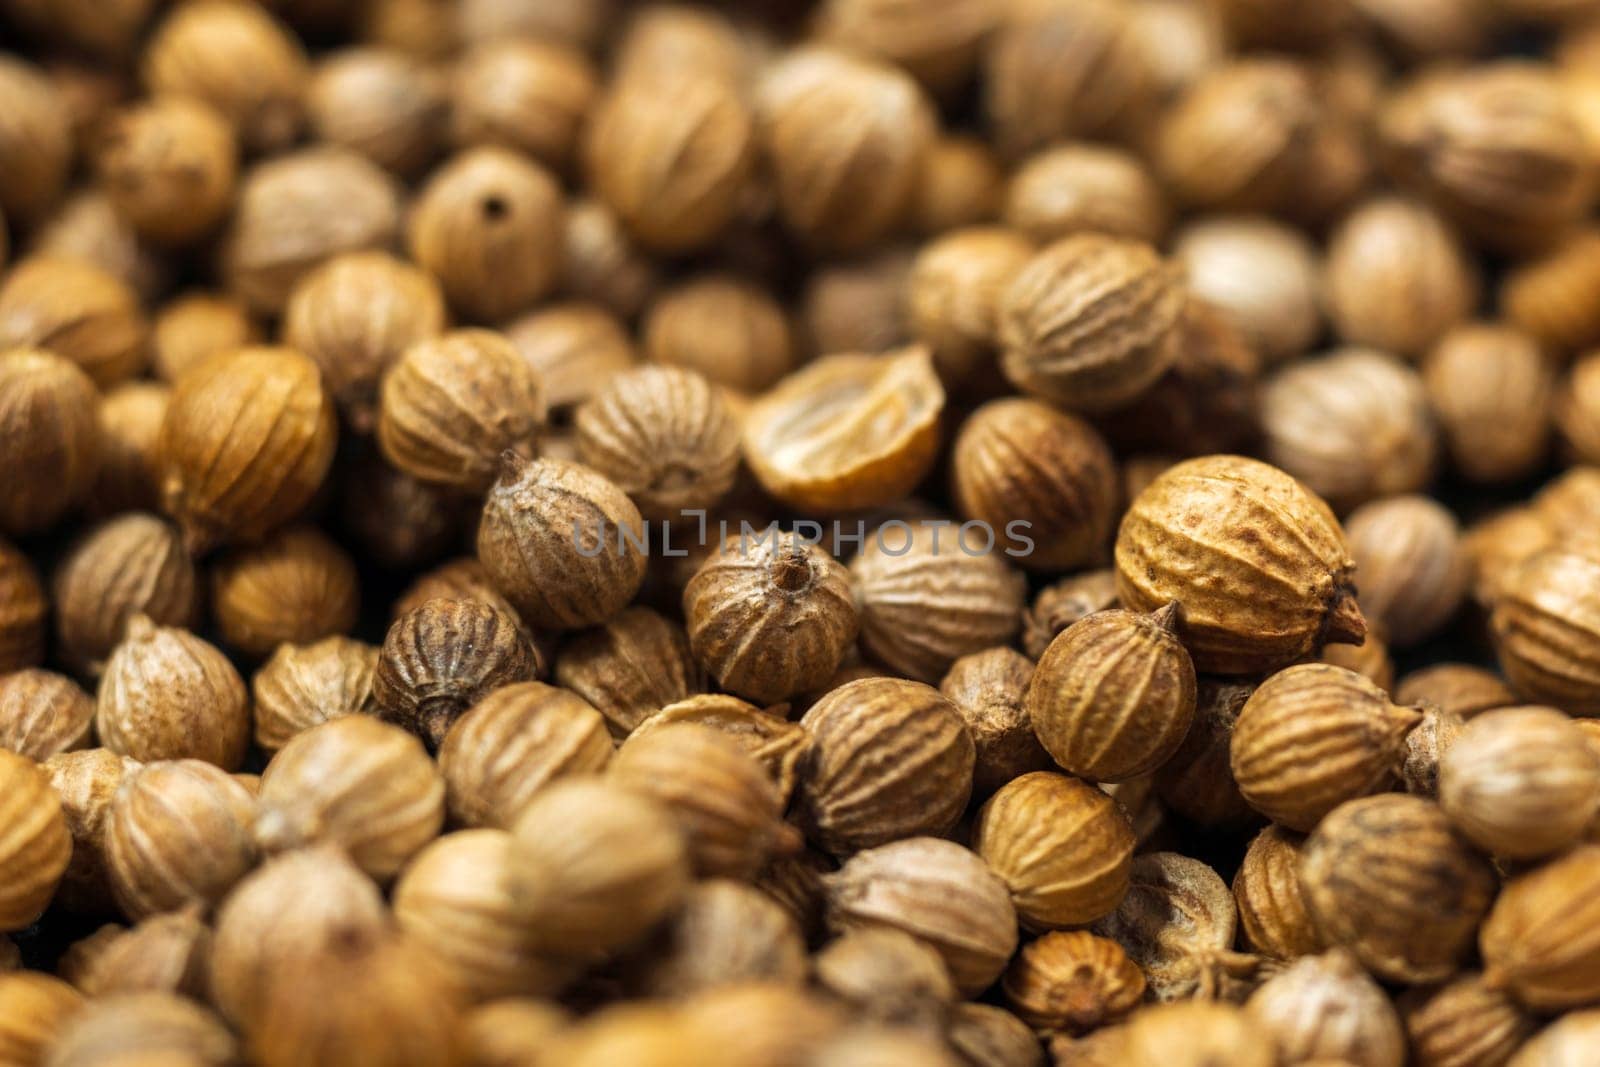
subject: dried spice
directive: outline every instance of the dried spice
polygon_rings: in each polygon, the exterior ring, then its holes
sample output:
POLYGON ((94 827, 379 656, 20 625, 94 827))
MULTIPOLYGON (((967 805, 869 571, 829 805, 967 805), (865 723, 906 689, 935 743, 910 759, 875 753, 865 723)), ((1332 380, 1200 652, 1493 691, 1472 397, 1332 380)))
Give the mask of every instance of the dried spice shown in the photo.
MULTIPOLYGON (((6 444, 0 459, 0 474, 10 489, 0 507, 0 530, 11 536, 38 532, 56 523, 89 493, 96 475, 102 440, 95 412, 97 400, 93 383, 69 361, 39 349, 0 349, 0 440, 6 444)), ((0 290, 0 315, 3 311, 4 292, 0 290)))
POLYGON ((0 875, 0 930, 13 931, 28 927, 46 909, 66 869, 74 845, 58 798, 43 770, 28 758, 0 748, 0 815, 0 875))
POLYGON ((230 771, 238 768, 244 757, 250 730, 248 698, 242 679, 223 653, 186 629, 159 626, 143 615, 135 615, 128 623, 124 638, 107 659, 98 691, 95 729, 102 743, 115 752, 141 761, 199 759, 230 771))
POLYGON ((966 655, 955 661, 939 684, 940 692, 953 704, 964 719, 973 738, 976 756, 973 779, 973 795, 984 798, 1014 779, 1029 772, 1048 769, 1052 759, 1039 742, 1023 703, 1035 667, 1028 658, 1010 648, 997 647, 966 655))
POLYGON ((381 651, 376 647, 342 636, 333 636, 306 645, 282 644, 255 674, 251 684, 255 743, 270 753, 282 748, 292 737, 322 723, 344 715, 373 713, 373 680, 381 651))

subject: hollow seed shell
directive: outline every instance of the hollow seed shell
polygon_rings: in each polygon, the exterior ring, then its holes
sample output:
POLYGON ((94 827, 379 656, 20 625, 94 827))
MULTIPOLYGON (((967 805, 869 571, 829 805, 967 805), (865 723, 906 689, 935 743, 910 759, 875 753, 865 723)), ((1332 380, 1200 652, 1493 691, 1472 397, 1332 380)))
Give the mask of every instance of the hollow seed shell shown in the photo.
POLYGON ((1212 868, 1201 861, 1172 852, 1150 852, 1137 857, 1131 865, 1128 890, 1112 912, 1092 925, 1093 933, 1116 941, 1144 972, 1150 997, 1158 1002, 1229 999, 1235 998, 1240 983, 1249 979, 1256 963, 1251 957, 1232 952, 1238 916, 1227 886, 1212 868))

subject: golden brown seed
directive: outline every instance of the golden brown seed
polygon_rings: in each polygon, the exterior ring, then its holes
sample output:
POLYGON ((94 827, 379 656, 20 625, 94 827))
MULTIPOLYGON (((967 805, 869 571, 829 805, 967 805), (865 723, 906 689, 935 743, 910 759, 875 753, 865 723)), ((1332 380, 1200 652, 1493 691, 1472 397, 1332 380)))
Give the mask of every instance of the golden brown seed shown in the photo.
POLYGON ((100 182, 117 213, 141 236, 164 245, 182 245, 200 239, 221 221, 233 203, 238 166, 238 150, 233 130, 223 115, 200 100, 179 95, 155 98, 112 115, 100 128, 95 164, 100 182))
POLYGON ((1600 561, 1582 546, 1555 547, 1532 556, 1509 572, 1492 611, 1491 627, 1502 672, 1518 694, 1528 700, 1551 704, 1569 713, 1587 715, 1600 711, 1595 680, 1600 676, 1600 663, 1595 656, 1600 633, 1600 561))
POLYGON ((995 550, 995 530, 973 522, 952 530, 953 523, 912 519, 894 519, 876 526, 850 566, 861 623, 862 650, 897 673, 929 682, 937 681, 958 657, 1011 640, 1026 600, 1023 579, 995 550))
POLYGON ((1446 817, 1435 803, 1418 797, 1391 794, 1348 801, 1324 818, 1304 846, 1300 870, 1301 884, 1314 919, 1326 942, 1351 949, 1378 978, 1415 984, 1446 979, 1458 969, 1495 891, 1493 868, 1453 832, 1446 817))
POLYGON ((1340 1060, 1372 1067, 1400 1067, 1406 1060, 1406 1045, 1401 1023, 1387 994, 1364 970, 1353 955, 1339 948, 1322 955, 1302 958, 1267 980, 1250 998, 1245 1012, 1264 1028, 1283 1056, 1297 1062, 1340 1060))
POLYGON ((295 526, 281 530, 256 547, 235 550, 220 558, 212 572, 211 608, 223 642, 237 652, 256 660, 266 657, 283 644, 308 644, 324 637, 345 633, 353 627, 360 608, 360 593, 354 560, 336 543, 311 526, 295 526))
POLYGON ((800 840, 793 828, 782 822, 783 804, 775 783, 751 754, 721 732, 700 724, 676 724, 662 729, 636 732, 619 750, 607 770, 610 781, 655 800, 667 810, 686 838, 691 866, 702 876, 749 879, 764 865, 770 855, 794 850, 800 840))
POLYGON ((151 916, 126 931, 119 931, 91 957, 74 983, 92 998, 113 994, 145 992, 175 993, 201 1001, 206 1000, 212 933, 197 907, 190 906, 179 911, 151 916))
POLYGON ((1044 148, 1050 143, 1084 137, 1103 139, 1135 132, 1156 85, 1123 6, 1103 0, 1081 3, 1071 0, 1041 0, 1008 9, 987 47, 985 59, 985 107, 1001 151, 1014 158, 1044 148))
POLYGON ((1522 477, 1536 467, 1544 457, 1548 438, 1553 376, 1548 360, 1530 336, 1512 328, 1493 325, 1471 325, 1452 330, 1431 352, 1423 365, 1423 382, 1456 470, 1474 482, 1503 482, 1522 477))
POLYGON ((870 1020, 892 1025, 937 1026, 958 996, 940 954, 927 943, 896 929, 870 927, 845 933, 817 952, 813 960, 813 970, 820 989, 844 1002, 870 1020))
POLYGON ((999 305, 1006 288, 1034 253, 1033 243, 1017 232, 996 226, 975 226, 944 233, 920 249, 904 284, 904 314, 916 339, 928 347, 942 379, 955 386, 969 382, 990 365, 999 343, 999 305))
POLYGON ((809 736, 799 724, 779 716, 789 709, 784 703, 765 710, 731 696, 702 694, 668 705, 639 724, 634 734, 643 734, 680 723, 701 725, 716 731, 735 743, 761 765, 777 788, 782 805, 786 807, 797 782, 800 764, 809 745, 809 736))
MULTIPOLYGON (((40 231, 29 258, 77 261, 79 265, 97 270, 129 288, 141 299, 154 300, 172 283, 172 267, 137 236, 116 214, 107 195, 87 189, 68 200, 40 231)), ((122 352, 137 367, 144 354, 140 351, 135 353, 122 352)))
POLYGON ((1000 19, 999 7, 988 0, 945 0, 929 5, 904 6, 889 0, 830 0, 820 14, 824 34, 836 43, 902 66, 935 92, 958 87, 969 77, 978 59, 983 42, 1000 19))
POLYGON ((19 931, 34 922, 50 902, 64 874, 74 846, 58 797, 41 766, 24 756, 0 748, 0 931, 19 931))
POLYGON ((1008 968, 1002 982, 1006 1000, 1024 1022, 1040 1030, 1079 1032, 1095 1030, 1128 1014, 1141 1002, 1145 988, 1144 975, 1116 942, 1081 931, 1053 931, 1024 946, 1008 968))
POLYGON ((1120 149, 1087 143, 1076 143, 1046 149, 1024 161, 1007 183, 1003 216, 1005 222, 1037 241, 1046 243, 1081 232, 1094 232, 1152 243, 1162 240, 1170 213, 1160 186, 1137 156, 1120 149))
POLYGON ((46 618, 50 607, 40 579, 30 560, 6 541, 0 539, 0 671, 10 671, 38 665, 43 659, 46 634, 46 618))
POLYGON ((1024 706, 1024 695, 1035 670, 1030 659, 1010 648, 997 647, 965 655, 953 663, 939 685, 940 692, 957 708, 973 736, 976 754, 973 786, 974 796, 986 797, 1021 774, 1050 768, 1050 757, 1038 741, 1024 706))
POLYGON ((715 387, 699 373, 668 367, 642 367, 621 373, 576 412, 577 445, 580 458, 628 493, 647 518, 672 519, 687 511, 714 507, 732 487, 740 459, 740 426, 715 387))
POLYGON ((847 571, 820 547, 775 528, 728 535, 717 552, 703 564, 685 588, 682 603, 693 657, 723 688, 751 700, 771 704, 822 685, 833 674, 857 635, 857 615, 847 571))
POLYGON ((84 999, 76 990, 58 978, 40 972, 20 971, 0 975, 0 997, 7 1009, 0 1013, 0 1057, 10 1064, 43 1064, 46 1054, 81 1011, 84 999))
POLYGON ((1234 879, 1232 888, 1244 942, 1250 949, 1275 959, 1290 960, 1322 951, 1325 943, 1312 918, 1299 878, 1299 869, 1305 840, 1303 836, 1276 825, 1269 825, 1252 839, 1234 879))
POLYGON ((1515 707, 1486 711, 1464 726, 1438 762, 1438 803, 1465 837, 1496 856, 1523 859, 1555 853, 1578 841, 1600 808, 1600 758, 1585 742, 1582 734, 1567 716, 1551 708, 1515 707))
POLYGON ((211 962, 211 996, 218 1007, 236 1026, 258 1025, 270 994, 276 985, 301 981, 306 971, 321 965, 334 953, 361 951, 391 933, 390 916, 379 889, 337 846, 325 845, 292 852, 268 861, 238 884, 218 911, 211 962))
POLYGON ((1186 736, 1195 710, 1196 685, 1193 665, 1177 636, 1183 613, 1176 603, 1148 615, 1119 610, 1096 613, 1077 623, 1053 641, 1041 659, 1026 693, 1025 707, 1038 739, 1058 765, 1075 775, 1094 781, 1123 781, 1152 771, 1170 759, 1186 736))
POLYGON ((419 741, 405 732, 366 715, 353 715, 327 721, 294 737, 273 757, 262 777, 259 796, 261 811, 256 827, 255 840, 269 855, 324 842, 340 845, 357 865, 378 881, 391 880, 409 858, 438 834, 445 816, 445 785, 419 741))
POLYGON ((1479 520, 1465 531, 1462 544, 1473 565, 1473 596, 1480 607, 1491 608, 1507 588, 1511 576, 1523 562, 1553 546, 1557 539, 1551 523, 1536 507, 1522 506, 1501 510, 1479 520))
POLYGON ((194 97, 211 105, 233 125, 243 145, 253 151, 279 151, 291 144, 299 132, 303 116, 302 98, 308 73, 306 56, 296 38, 257 5, 238 0, 192 0, 178 7, 159 27, 143 54, 143 80, 152 93, 194 97))
POLYGON ((1563 381, 1555 401, 1555 421, 1568 452, 1584 463, 1591 464, 1600 459, 1600 361, 1594 352, 1575 362, 1563 381))
POLYGON ((604 719, 591 705, 571 692, 533 681, 500 687, 473 704, 448 732, 438 752, 439 769, 445 780, 447 806, 454 821, 468 827, 510 828, 535 794, 562 777, 602 772, 612 756, 613 748, 604 719))
POLYGON ((1525 248, 1545 243, 1587 212, 1595 195, 1593 166, 1563 89, 1547 68, 1531 63, 1504 61, 1417 80, 1409 89, 1393 96, 1379 117, 1378 132, 1393 171, 1474 236, 1499 248, 1525 248))
POLYGON ((377 436, 384 457, 399 469, 423 481, 477 495, 492 485, 507 450, 529 458, 546 419, 541 379, 506 338, 488 330, 458 330, 408 346, 382 380, 377 436))
POLYGON ((160 436, 165 508, 178 521, 191 552, 202 552, 218 545, 255 542, 301 513, 320 486, 333 460, 337 432, 333 403, 313 362, 290 348, 257 347, 216 354, 185 373, 176 386, 160 436))
POLYGON ((421 947, 409 938, 389 936, 353 950, 346 945, 305 969, 302 982, 286 982, 271 989, 259 1023, 246 1028, 251 1059, 265 1067, 338 1067, 362 1058, 399 1065, 450 1064, 460 1060, 460 1000, 452 986, 421 947))
POLYGON ((399 616, 387 633, 373 679, 373 700, 378 716, 419 736, 432 752, 441 744, 453 723, 475 702, 500 687, 530 680, 543 670, 543 662, 514 618, 483 600, 435 598, 399 616))
POLYGON ((247 693, 239 674, 219 650, 183 628, 158 626, 143 615, 135 615, 127 626, 124 638, 107 659, 97 695, 96 731, 103 744, 117 753, 142 761, 196 758, 230 771, 238 768, 248 744, 250 725, 247 693))
POLYGON ((571 1019, 566 1010, 553 1003, 530 997, 509 997, 490 1002, 470 1011, 463 1023, 467 1062, 475 1067, 514 1067, 537 1058, 559 1033, 570 1024, 571 1019))
POLYGON ((980 810, 973 834, 973 847, 1006 884, 1021 920, 1032 928, 1052 928, 1084 924, 1110 913, 1128 887, 1129 862, 1136 842, 1126 814, 1112 797, 1084 782, 1046 771, 1024 774, 1001 788, 980 810))
POLYGON ((1016 917, 1003 882, 974 854, 954 843, 927 837, 911 837, 856 854, 839 872, 824 876, 828 899, 828 924, 835 932, 888 927, 912 934, 939 950, 959 991, 968 997, 984 990, 999 976, 1017 944, 1016 917))
POLYGON ((765 490, 792 507, 825 513, 889 504, 906 496, 927 474, 938 450, 940 418, 946 395, 934 371, 929 351, 919 346, 884 355, 833 355, 817 361, 784 379, 752 405, 744 418, 744 455, 765 490))
POLYGON ((1346 216, 1332 236, 1324 276, 1324 291, 1332 323, 1345 344, 1370 346, 1401 356, 1417 358, 1477 307, 1480 285, 1477 270, 1448 224, 1425 205, 1400 198, 1384 197, 1367 201, 1346 216))
MULTIPOLYGON (((313 360, 322 372, 327 387, 352 427, 359 433, 371 432, 376 422, 380 381, 410 347, 441 335, 446 325, 444 298, 437 282, 428 274, 383 252, 357 252, 335 257, 302 278, 293 291, 285 313, 284 340, 313 360)), ((473 362, 462 357, 460 364, 472 367, 473 362)))
POLYGON ((461 38, 468 43, 511 36, 528 36, 552 39, 585 47, 595 46, 615 15, 614 5, 607 0, 592 2, 585 0, 549 0, 532 7, 504 0, 465 0, 459 17, 461 38))
POLYGON ((671 814, 657 802, 602 779, 577 777, 553 784, 533 797, 516 823, 510 862, 511 895, 543 950, 576 960, 632 944, 680 905, 691 879, 686 842, 671 814))
POLYGON ((1323 501, 1282 471, 1256 460, 1214 455, 1181 463, 1165 472, 1136 498, 1122 520, 1116 547, 1118 594, 1126 607, 1146 612, 1177 600, 1184 609, 1183 639, 1199 671, 1246 673, 1270 669, 1320 648, 1324 642, 1358 643, 1367 629, 1355 600, 1350 560, 1339 525, 1323 501), (1224 573, 1230 578, 1224 587, 1211 581, 1224 573))
POLYGON ((450 834, 424 848, 406 868, 394 888, 394 917, 400 929, 437 964, 449 981, 472 1003, 515 994, 551 994, 566 980, 568 968, 539 953, 535 931, 524 924, 514 904, 510 886, 512 835, 501 830, 479 829, 450 834))
POLYGON ((802 339, 817 353, 879 352, 905 345, 911 340, 904 294, 915 261, 909 249, 894 246, 868 257, 821 268, 811 275, 802 294, 799 315, 802 339))
POLYGON ((1230 744, 1239 713, 1256 687, 1253 683, 1200 676, 1197 680, 1195 715, 1183 743, 1153 777, 1161 802, 1177 813, 1205 827, 1244 827, 1255 823, 1260 818, 1240 794, 1230 766, 1230 744))
POLYGON ((418 58, 384 47, 352 47, 328 54, 317 66, 306 92, 308 119, 317 140, 353 150, 394 174, 410 177, 425 169, 434 159, 447 134, 449 107, 446 80, 418 58))
POLYGON ((1535 1031, 1537 1023, 1503 991, 1490 989, 1479 972, 1466 972, 1442 986, 1419 990, 1402 997, 1398 1005, 1413 1056, 1420 1067, 1470 1067, 1505 1064, 1535 1031))
POLYGON ((10 53, 0 64, 0 90, 9 102, 6 122, 0 129, 0 168, 5 174, 0 180, 0 210, 18 222, 42 216, 56 202, 70 175, 73 152, 66 101, 41 69, 10 53))
POLYGON ((1503 887, 1479 933, 1478 941, 1485 965, 1485 981, 1491 989, 1507 991, 1532 1011, 1552 1013, 1593 1003, 1600 994, 1600 944, 1593 919, 1600 882, 1600 846, 1581 846, 1527 873, 1511 878, 1503 887))
POLYGON ((1384 692, 1366 678, 1347 669, 1323 664, 1293 666, 1270 677, 1257 688, 1240 712, 1230 745, 1232 772, 1245 799, 1259 811, 1283 825, 1304 832, 1312 830, 1325 815, 1346 801, 1391 787, 1404 759, 1406 735, 1423 719, 1420 709, 1395 706, 1384 692))
POLYGON ((758 889, 738 881, 716 878, 702 881, 690 889, 681 908, 633 964, 637 969, 629 978, 630 987, 647 996, 685 999, 712 990, 759 984, 801 986, 808 972, 805 944, 796 921, 780 905, 758 889))
POLYGON ((639 358, 632 340, 615 314, 598 304, 574 302, 547 306, 513 322, 505 328, 505 335, 537 374, 544 387, 547 405, 554 412, 563 412, 576 407, 602 391, 613 380, 637 364, 639 358))
POLYGON ((88 747, 94 714, 94 700, 68 677, 40 669, 24 669, 0 674, 0 749, 6 749, 41 763, 59 753, 88 747))
POLYGON ((1305 353, 1321 332, 1319 253, 1302 232, 1282 223, 1251 216, 1224 216, 1200 220, 1181 231, 1174 246, 1173 257, 1181 265, 1193 299, 1217 309, 1243 333, 1249 344, 1269 363, 1279 363, 1305 353))
POLYGON ((1085 422, 1033 399, 1011 398, 988 402, 965 420, 951 452, 953 497, 959 511, 967 518, 986 524, 992 531, 1004 531, 1008 553, 1029 569, 1060 571, 1101 561, 1113 521, 1117 494, 1114 459, 1100 436, 1085 422), (1012 534, 1013 523, 1024 523, 1019 536, 1012 534))
POLYGON ((619 79, 591 111, 583 153, 584 168, 592 194, 608 207, 641 245, 661 253, 681 253, 704 247, 722 233, 741 210, 756 164, 756 121, 741 87, 709 70, 664 70, 646 77, 619 79))
POLYGON ((959 135, 940 135, 934 140, 924 155, 923 170, 911 204, 910 221, 916 231, 931 238, 949 231, 991 221, 1000 214, 1004 178, 999 162, 987 143, 977 138, 959 135))
POLYGON ((524 310, 553 289, 560 267, 562 217, 559 186, 549 172, 534 162, 503 148, 485 147, 464 151, 435 171, 416 199, 408 229, 408 246, 415 261, 437 277, 452 307, 468 319, 498 322, 524 310))
POLYGON ((252 678, 254 736, 257 744, 270 754, 282 748, 292 737, 324 722, 346 715, 374 713, 372 687, 379 656, 379 648, 342 636, 333 636, 307 645, 282 644, 252 678))
POLYGON ((1596 1037, 1600 1035, 1600 1012, 1587 1010, 1569 1013, 1526 1042, 1508 1062, 1509 1067, 1535 1067, 1539 1065, 1580 1065, 1591 1053, 1596 1037))
POLYGON ((898 69, 825 48, 810 47, 785 55, 764 75, 756 95, 760 137, 772 167, 778 210, 785 223, 805 242, 838 250, 859 249, 879 241, 906 216, 938 123, 931 105, 915 82, 898 69))
POLYGON ((794 342, 783 310, 768 292, 751 282, 724 275, 708 275, 685 283, 663 293, 650 308, 644 324, 644 346, 652 361, 697 370, 716 384, 751 393, 767 389, 787 373, 795 361, 794 342))
POLYGON ((494 584, 529 624, 546 629, 574 629, 606 622, 631 601, 642 582, 647 562, 642 520, 636 507, 616 485, 587 467, 559 460, 526 461, 512 454, 503 459, 501 474, 488 495, 477 537, 477 553, 494 584))
POLYGON ((1011 283, 1000 303, 1000 334, 1005 348, 1001 364, 1007 378, 1022 390, 1075 410, 1102 411, 1134 399, 1172 365, 1177 351, 1171 340, 1186 298, 1176 268, 1142 242, 1089 233, 1062 239, 1039 252, 1011 283))
POLYGON ((71 858, 54 901, 65 911, 75 914, 102 915, 114 913, 105 858, 104 825, 108 809, 124 777, 140 764, 101 747, 58 754, 42 764, 59 802, 71 839, 71 858))
POLYGON ((1343 349, 1321 359, 1288 367, 1264 383, 1260 397, 1265 456, 1342 512, 1378 496, 1418 491, 1430 480, 1437 452, 1436 434, 1420 376, 1393 358, 1368 349, 1343 349))
POLYGON ((1600 319, 1592 305, 1600 290, 1600 272, 1596 271, 1593 257, 1600 244, 1600 232, 1587 228, 1575 231, 1545 253, 1518 266, 1507 275, 1500 291, 1500 308, 1508 320, 1546 348, 1562 354, 1578 351, 1600 342, 1600 319))
POLYGON ((258 313, 281 314, 299 280, 323 263, 343 253, 390 247, 395 241, 401 223, 401 193, 397 182, 363 157, 343 148, 320 146, 277 157, 257 165, 244 175, 230 229, 224 238, 222 272, 231 291, 258 313))
POLYGON ((1453 617, 1466 594, 1470 564, 1460 544, 1460 529, 1452 513, 1426 496, 1402 496, 1371 502, 1354 511, 1346 525, 1351 553, 1357 564, 1363 612, 1397 648, 1412 645, 1432 635, 1453 617))
POLYGON ((695 664, 684 627, 647 608, 635 606, 625 608, 602 626, 576 635, 561 648, 555 667, 555 680, 597 708, 606 718, 612 736, 623 737, 659 709, 682 700, 704 688, 701 671, 695 664))
MULTIPOLYGON (((95 412, 98 400, 93 383, 71 362, 43 350, 24 348, 5 349, 0 341, 0 453, 0 479, 9 487, 0 506, 0 531, 15 535, 40 532, 51 527, 88 494, 97 473, 102 440, 95 412)), ((4 291, 0 289, 0 323, 4 322, 4 291)))
POLYGON ((563 286, 568 295, 600 306, 622 318, 630 319, 638 315, 655 294, 659 281, 654 263, 634 247, 619 221, 607 206, 595 200, 579 199, 569 205, 565 214, 563 236, 563 286))
POLYGON ((587 57, 579 50, 550 41, 517 39, 486 42, 464 54, 455 71, 451 118, 453 139, 458 146, 497 145, 516 150, 550 167, 563 170, 574 156, 581 129, 597 93, 597 76, 587 57))
POLYGON ((138 381, 116 386, 100 398, 98 413, 100 439, 98 473, 86 501, 87 509, 94 515, 107 516, 129 511, 155 511, 160 504, 159 437, 172 391, 166 384, 138 381))
POLYGON ((1093 932, 1117 942, 1145 974, 1150 998, 1160 1002, 1193 998, 1201 1000, 1240 1000, 1261 967, 1258 958, 1232 951, 1237 921, 1235 905, 1227 886, 1209 865, 1169 851, 1141 854, 1131 865, 1129 889, 1114 911, 1094 924, 1093 932))
POLYGON ((108 1064, 167 1063, 211 1067, 226 1067, 239 1061, 239 1049, 236 1039, 213 1013, 193 1000, 169 992, 140 992, 97 998, 89 1002, 50 1049, 48 1062, 57 1067, 91 1067, 108 1064))
POLYGON ((1178 199, 1192 206, 1225 211, 1285 213, 1314 218, 1326 215, 1358 191, 1366 172, 1365 159, 1342 117, 1323 99, 1309 69, 1290 60, 1268 56, 1243 57, 1209 70, 1184 92, 1158 127, 1154 164, 1178 199))
POLYGON ((1396 702, 1404 706, 1432 704, 1444 712, 1453 712, 1466 719, 1493 708, 1508 706, 1517 702, 1515 695, 1499 676, 1485 669, 1461 663, 1440 663, 1411 672, 1402 678, 1395 692, 1396 702))
POLYGON ((209 910, 256 864, 258 853, 251 834, 257 813, 255 798, 223 770, 195 759, 151 763, 125 776, 104 821, 105 850, 112 891, 122 913, 134 920, 191 906, 209 910))
POLYGON ((242 302, 231 297, 193 290, 176 298, 165 305, 155 318, 151 339, 153 366, 158 378, 174 384, 184 372, 213 355, 259 343, 262 339, 261 331, 242 302))
POLYGON ((975 752, 971 734, 956 708, 929 685, 893 678, 867 678, 841 685, 817 702, 800 721, 811 737, 811 747, 803 767, 798 813, 810 839, 831 852, 843 854, 918 834, 942 834, 952 829, 970 797, 975 752))

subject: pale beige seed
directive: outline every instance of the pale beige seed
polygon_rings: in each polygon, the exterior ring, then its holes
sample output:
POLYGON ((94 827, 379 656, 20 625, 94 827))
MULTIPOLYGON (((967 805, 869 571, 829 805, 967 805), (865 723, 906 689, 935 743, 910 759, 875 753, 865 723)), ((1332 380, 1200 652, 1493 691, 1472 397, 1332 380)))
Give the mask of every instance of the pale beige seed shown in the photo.
POLYGON ((1365 972, 1352 953, 1338 948, 1325 954, 1301 958, 1267 980, 1248 1000, 1245 1011, 1274 1038, 1281 1055, 1296 1063, 1325 1059, 1346 1061, 1368 1067, 1402 1067, 1406 1060, 1406 1045, 1401 1023, 1387 993, 1365 972))
POLYGON ((999 976, 1017 944, 1016 915, 1003 882, 973 853, 952 842, 924 837, 911 837, 856 854, 838 872, 823 877, 827 890, 829 927, 837 931, 885 927, 902 930, 933 945, 942 956, 958 989, 968 997, 984 990, 999 976))
POLYGON ((0 749, 7 749, 41 763, 59 753, 87 748, 90 742, 95 707, 93 699, 71 679, 53 672, 31 668, 0 675, 0 749))
POLYGON ((196 758, 229 770, 239 768, 251 734, 248 697, 242 678, 219 650, 186 630, 157 626, 142 615, 135 615, 127 627, 126 636, 107 661, 97 696, 96 731, 102 743, 113 751, 142 761, 196 758))

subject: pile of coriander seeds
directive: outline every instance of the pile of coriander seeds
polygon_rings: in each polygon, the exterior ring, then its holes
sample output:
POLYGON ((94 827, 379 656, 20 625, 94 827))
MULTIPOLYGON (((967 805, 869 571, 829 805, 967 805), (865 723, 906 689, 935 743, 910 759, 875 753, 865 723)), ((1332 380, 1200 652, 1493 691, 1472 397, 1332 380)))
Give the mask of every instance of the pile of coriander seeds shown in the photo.
POLYGON ((1591 1067, 1600 1061, 1600 0, 0 0, 0 1067, 1591 1067))

